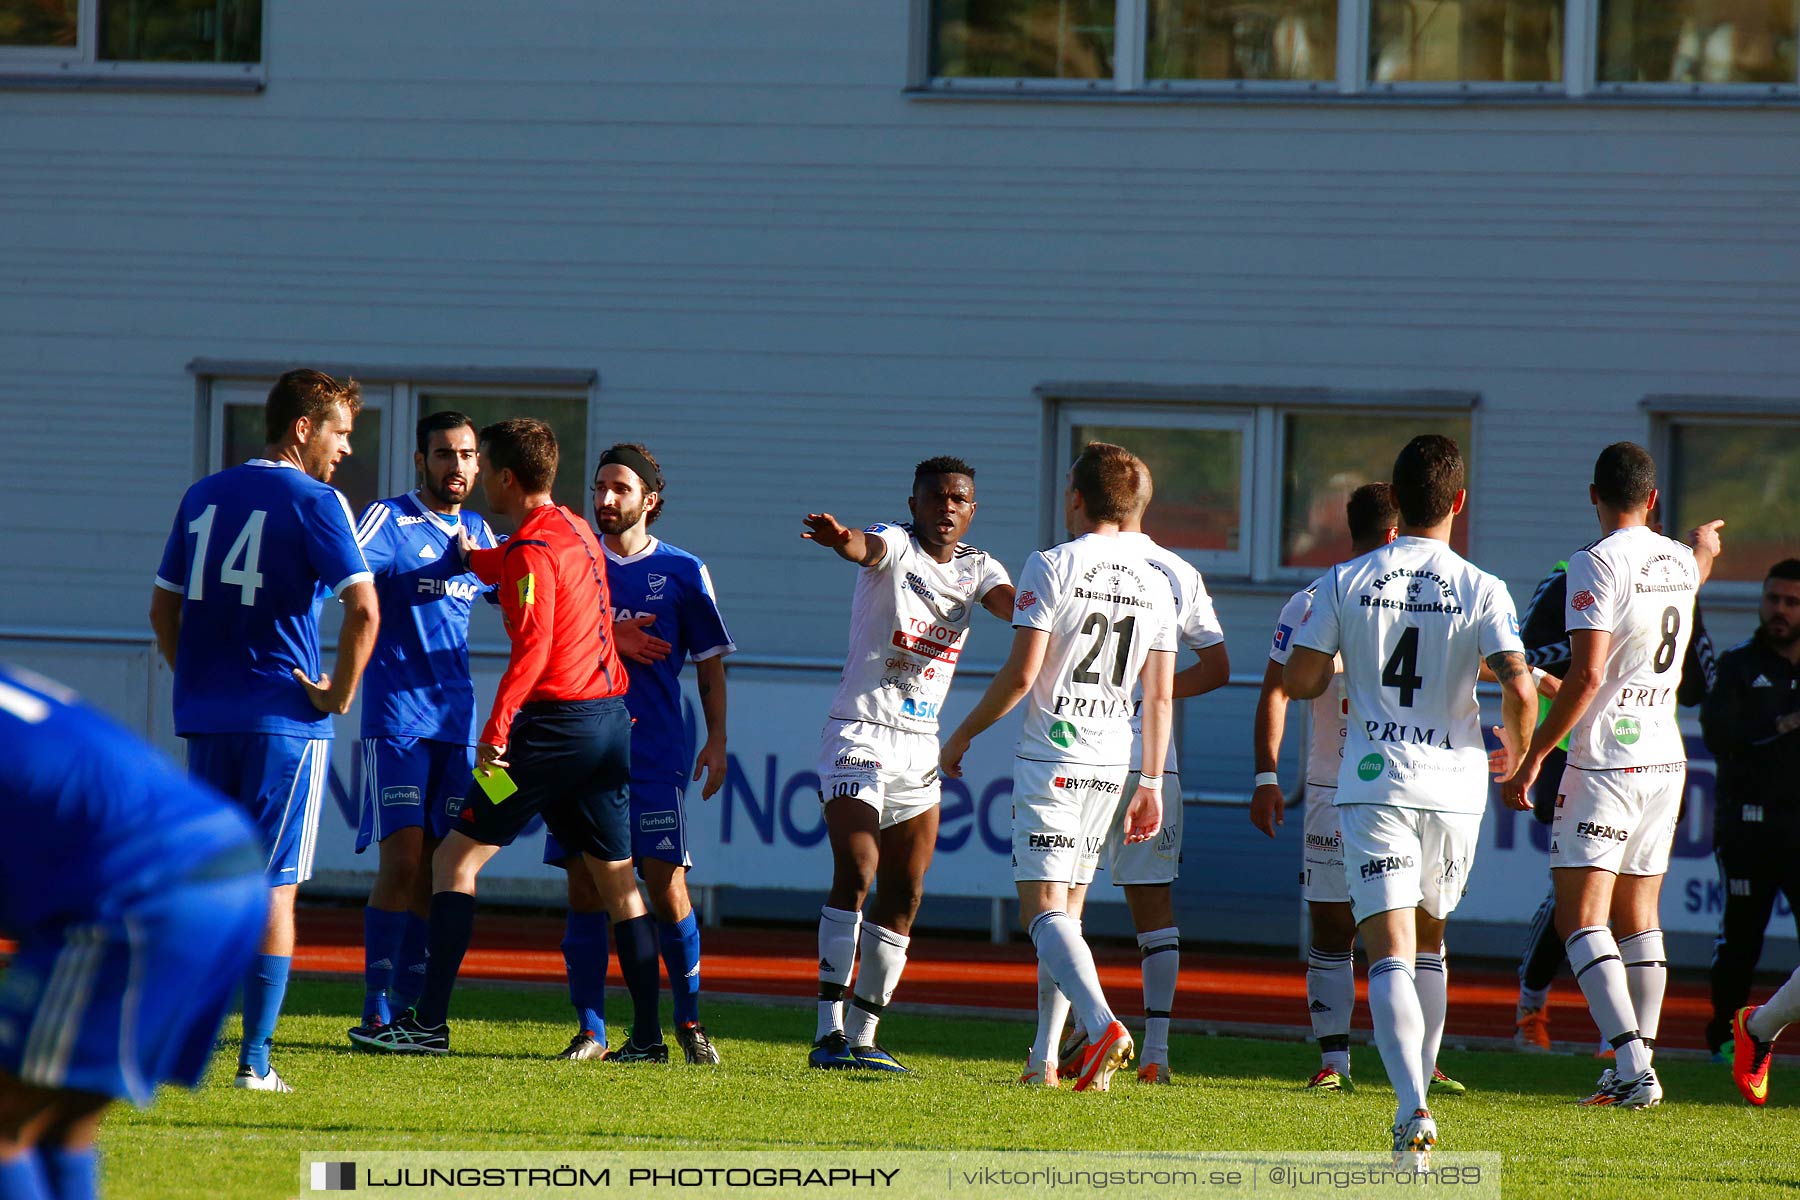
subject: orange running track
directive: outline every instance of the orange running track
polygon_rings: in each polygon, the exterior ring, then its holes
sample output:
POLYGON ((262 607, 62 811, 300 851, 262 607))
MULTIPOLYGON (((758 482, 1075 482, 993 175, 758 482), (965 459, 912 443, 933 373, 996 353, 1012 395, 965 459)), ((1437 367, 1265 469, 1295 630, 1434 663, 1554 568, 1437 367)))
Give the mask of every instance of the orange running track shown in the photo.
MULTIPOLYGON (((1184 952, 1174 1018, 1212 1025, 1266 1027, 1270 1035, 1287 1035, 1307 1026, 1303 963, 1287 957, 1188 950, 1184 952)), ((1036 962, 1029 944, 998 945, 925 935, 914 939, 899 1002, 1019 1011, 1036 1008, 1036 962)), ((817 937, 810 931, 727 928, 704 931, 703 984, 706 994, 801 998, 816 997, 817 937)), ((477 915, 474 941, 461 970, 465 978, 560 985, 565 971, 559 948, 564 925, 560 918, 519 916, 491 910, 477 915)), ((1518 982, 1512 971, 1461 967, 1451 956, 1448 1039, 1512 1037, 1518 982)), ((363 970, 362 921, 360 908, 301 908, 296 969, 357 978, 363 970)), ((1705 981, 1676 977, 1670 982, 1657 1043, 1664 1047, 1702 1051, 1710 1001, 1705 981)), ((1102 945, 1095 954, 1103 985, 1124 1015, 1138 1013, 1141 986, 1137 953, 1129 947, 1102 945)), ((1551 996, 1551 1033, 1558 1041, 1590 1046, 1598 1037, 1581 996, 1565 970, 1551 996)), ((1355 1029, 1370 1029, 1360 963, 1355 1029)), ((615 963, 610 982, 620 984, 615 963)))

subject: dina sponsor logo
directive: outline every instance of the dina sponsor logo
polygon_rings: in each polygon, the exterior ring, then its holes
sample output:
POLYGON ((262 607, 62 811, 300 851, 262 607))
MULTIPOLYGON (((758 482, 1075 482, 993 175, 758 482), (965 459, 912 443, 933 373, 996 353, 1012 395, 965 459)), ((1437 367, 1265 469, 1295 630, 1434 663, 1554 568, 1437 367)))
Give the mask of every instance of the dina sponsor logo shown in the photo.
POLYGON ((1073 724, 1064 720, 1058 720, 1053 723, 1048 732, 1049 739, 1058 746, 1065 749, 1072 748, 1080 739, 1080 734, 1073 724))
POLYGON ((1371 782, 1380 777, 1385 767, 1385 761, 1380 754, 1370 753, 1360 760, 1357 766, 1357 774, 1359 779, 1365 782, 1371 782))
POLYGON ((1636 718, 1628 716, 1621 716, 1613 722, 1613 733, 1617 741, 1623 745, 1632 745, 1639 741, 1642 735, 1642 729, 1641 724, 1636 718))

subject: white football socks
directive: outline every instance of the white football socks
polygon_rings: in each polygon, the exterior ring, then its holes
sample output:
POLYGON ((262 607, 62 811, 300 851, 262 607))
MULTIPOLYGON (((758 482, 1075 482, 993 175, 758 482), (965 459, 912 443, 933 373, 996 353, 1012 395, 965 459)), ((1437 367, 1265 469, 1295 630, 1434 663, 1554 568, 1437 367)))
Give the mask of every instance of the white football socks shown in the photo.
POLYGON ((1617 943, 1626 974, 1629 992, 1640 1035, 1653 1057, 1668 974, 1663 935, 1661 929, 1651 929, 1619 939, 1617 943))
POLYGON ((1342 1072, 1349 1071, 1349 1054, 1347 1044, 1355 1002, 1354 963, 1353 952, 1327 952, 1314 947, 1309 950, 1306 977, 1306 993, 1313 1037, 1321 1043, 1321 1065, 1342 1072))
POLYGON ((1179 974, 1180 943, 1179 930, 1173 926, 1136 935, 1142 957, 1141 970, 1146 1019, 1144 1045, 1141 1052, 1142 1062, 1168 1065, 1170 1023, 1179 974))
POLYGON ((1425 1022, 1415 984, 1413 967, 1398 957, 1387 957, 1371 965, 1368 970, 1368 995, 1377 1046, 1398 1100, 1396 1124, 1409 1120, 1416 1109, 1425 1106, 1427 1084, 1421 1056, 1425 1030, 1425 1022))
POLYGON ((1058 987, 1068 998, 1090 1040, 1099 1037, 1116 1019, 1103 994, 1091 952, 1080 934, 1080 925, 1064 911, 1052 910, 1040 914, 1032 921, 1029 932, 1041 963, 1047 965, 1058 987))
POLYGON ((876 1027, 897 986, 905 966, 910 939, 872 922, 862 923, 860 939, 860 967, 857 972, 854 991, 845 1026, 846 1039, 850 1046, 869 1046, 874 1044, 876 1027))
POLYGON ((843 1029, 844 996, 854 967, 861 914, 826 906, 821 908, 818 936, 819 954, 819 990, 816 1040, 843 1029))
POLYGON ((1058 1065, 1058 1051, 1064 1028, 1070 1013, 1071 1003, 1058 987, 1046 962, 1040 956, 1037 969, 1038 1022, 1036 1036, 1031 1052, 1032 1062, 1043 1066, 1058 1065))
POLYGON ((1415 957, 1415 987, 1424 1023, 1424 1034, 1421 1045, 1421 1063, 1428 1079, 1434 1071, 1447 1017, 1447 967, 1442 945, 1437 953, 1418 952, 1415 957))
POLYGON ((1578 930, 1567 939, 1566 948, 1568 959, 1602 1036, 1615 1049, 1618 1078, 1635 1079, 1651 1067, 1650 1055, 1641 1038, 1624 965, 1611 932, 1605 926, 1589 926, 1578 930))

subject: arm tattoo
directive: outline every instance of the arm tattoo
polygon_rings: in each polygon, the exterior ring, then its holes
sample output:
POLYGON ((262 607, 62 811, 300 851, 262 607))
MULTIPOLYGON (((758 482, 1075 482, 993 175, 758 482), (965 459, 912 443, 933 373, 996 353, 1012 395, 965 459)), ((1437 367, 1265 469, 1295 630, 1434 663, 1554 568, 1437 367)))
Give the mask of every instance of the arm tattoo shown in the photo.
POLYGON ((1503 685, 1517 677, 1528 673, 1529 669, 1524 655, 1516 651, 1502 651, 1488 656, 1486 661, 1498 681, 1503 685))

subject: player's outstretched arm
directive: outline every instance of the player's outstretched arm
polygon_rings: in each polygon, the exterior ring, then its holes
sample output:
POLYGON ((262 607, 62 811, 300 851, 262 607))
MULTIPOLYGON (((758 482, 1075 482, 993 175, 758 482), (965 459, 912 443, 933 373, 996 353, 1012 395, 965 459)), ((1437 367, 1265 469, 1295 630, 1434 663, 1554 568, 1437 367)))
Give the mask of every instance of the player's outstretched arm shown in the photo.
MULTIPOLYGON (((1280 748, 1284 735, 1288 696, 1283 681, 1283 665, 1271 658, 1267 662, 1254 717, 1253 734, 1255 770, 1258 776, 1278 773, 1280 748)), ((1273 838, 1276 827, 1284 824, 1285 795, 1279 783, 1263 783, 1254 788, 1249 816, 1254 827, 1273 838)))
POLYGON ((1335 674, 1334 656, 1305 646, 1296 646, 1283 668, 1283 684, 1288 696, 1295 699, 1311 699, 1324 693, 1335 674))
POLYGON ((1703 585, 1709 579, 1715 558, 1723 551, 1719 531, 1725 523, 1721 518, 1699 525, 1689 533, 1689 543, 1694 551, 1699 575, 1699 584, 1703 585))
POLYGON ((725 781, 727 768, 726 733, 726 674, 722 655, 716 655, 702 660, 696 664, 696 678, 707 734, 706 741, 698 753, 692 779, 700 782, 704 771, 705 779, 702 789, 702 800, 708 800, 719 791, 725 781))
POLYGON ((1225 643, 1221 642, 1196 650, 1197 661, 1174 674, 1172 696, 1177 699, 1203 695, 1223 686, 1228 682, 1230 670, 1229 656, 1225 643))
POLYGON ((940 769, 945 776, 958 779, 962 774, 961 761, 973 739, 1007 714, 1028 694, 1041 668, 1049 643, 1048 631, 1018 626, 1009 656, 979 701, 954 732, 943 744, 940 755, 940 769))
POLYGON ((845 526, 829 513, 810 513, 803 519, 808 531, 801 533, 802 538, 830 549, 847 561, 866 567, 877 565, 885 555, 886 545, 880 538, 869 538, 862 531, 845 526))
MULTIPOLYGON (((1139 785, 1127 806, 1123 832, 1126 843, 1142 842, 1154 837, 1162 825, 1164 802, 1162 764, 1166 763, 1172 725, 1172 699, 1175 652, 1152 650, 1148 656, 1140 674, 1142 693, 1142 755, 1139 785)), ((1173 796, 1167 802, 1180 804, 1180 796, 1173 796)))
POLYGON ((183 595, 159 587, 153 587, 149 618, 160 653, 172 670, 175 665, 182 616, 183 595))

